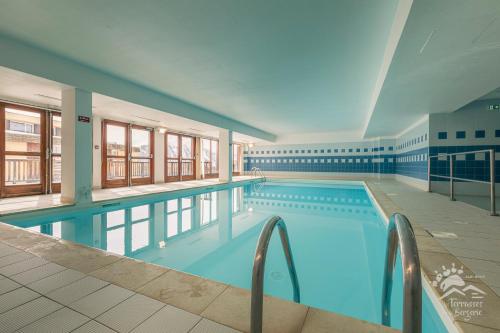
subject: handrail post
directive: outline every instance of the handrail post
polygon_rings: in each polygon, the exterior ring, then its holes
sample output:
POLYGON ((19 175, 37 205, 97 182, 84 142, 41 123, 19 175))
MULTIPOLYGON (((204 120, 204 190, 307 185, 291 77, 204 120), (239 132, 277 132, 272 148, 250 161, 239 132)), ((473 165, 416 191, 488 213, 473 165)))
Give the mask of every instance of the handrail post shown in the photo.
POLYGON ((450 199, 451 201, 455 201, 454 192, 453 173, 454 164, 453 161, 453 155, 449 155, 450 157, 450 199))
POLYGON ((262 333, 263 314, 264 275, 266 256, 270 240, 275 227, 277 226, 279 230, 281 241, 284 251, 290 276, 293 286, 293 295, 295 303, 300 303, 300 291, 295 267, 286 226, 282 218, 278 216, 274 216, 265 225, 259 237, 254 259, 252 278, 251 301, 251 314, 250 333, 262 333))
POLYGON ((422 327, 422 290, 420 264, 415 236, 411 225, 405 216, 400 214, 394 213, 389 220, 386 255, 383 280, 382 303, 382 324, 386 326, 390 326, 391 320, 390 312, 392 287, 394 268, 396 259, 397 250, 399 246, 403 269, 403 333, 421 333, 422 327))
POLYGON ((428 192, 431 192, 431 158, 429 153, 428 152, 427 159, 427 166, 428 184, 428 192))
POLYGON ((496 194, 495 187, 496 183, 495 172, 495 150, 491 148, 490 153, 490 199, 491 211, 490 213, 493 217, 497 215, 496 210, 496 194))

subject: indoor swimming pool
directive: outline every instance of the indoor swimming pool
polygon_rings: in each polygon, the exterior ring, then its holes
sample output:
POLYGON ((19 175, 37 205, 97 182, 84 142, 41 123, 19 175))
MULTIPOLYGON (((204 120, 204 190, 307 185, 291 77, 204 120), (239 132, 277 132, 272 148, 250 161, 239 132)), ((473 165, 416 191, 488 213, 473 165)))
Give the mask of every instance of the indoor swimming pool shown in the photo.
MULTIPOLYGON (((176 198, 166 195, 164 200, 149 201, 138 199, 134 203, 103 205, 62 214, 55 211, 35 217, 11 219, 8 223, 67 240, 182 271, 250 290, 254 253, 258 237, 265 222, 275 215, 281 215, 287 226, 300 286, 301 302, 307 305, 377 323, 381 321, 382 280, 386 238, 386 223, 363 185, 355 182, 289 182, 281 180, 248 185, 176 198)), ((277 231, 272 238, 266 262, 265 279, 265 293, 292 301, 292 287, 277 231)), ((423 332, 448 332, 425 290, 423 287, 423 332)), ((392 304, 392 326, 401 329, 402 293, 400 261, 397 265, 392 304)))

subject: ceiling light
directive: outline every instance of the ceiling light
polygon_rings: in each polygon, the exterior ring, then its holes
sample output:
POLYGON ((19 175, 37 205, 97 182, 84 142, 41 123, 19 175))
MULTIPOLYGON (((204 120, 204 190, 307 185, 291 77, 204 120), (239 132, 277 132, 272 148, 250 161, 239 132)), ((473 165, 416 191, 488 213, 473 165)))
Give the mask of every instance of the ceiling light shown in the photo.
POLYGON ((159 129, 158 127, 158 132, 161 134, 165 134, 167 131, 167 129, 162 127, 160 127, 159 129))
POLYGON ((34 95, 37 96, 53 100, 61 101, 61 98, 59 98, 55 97, 42 94, 38 93, 34 95))
POLYGON ((251 148, 255 145, 253 143, 249 143, 248 146, 250 148, 251 148))

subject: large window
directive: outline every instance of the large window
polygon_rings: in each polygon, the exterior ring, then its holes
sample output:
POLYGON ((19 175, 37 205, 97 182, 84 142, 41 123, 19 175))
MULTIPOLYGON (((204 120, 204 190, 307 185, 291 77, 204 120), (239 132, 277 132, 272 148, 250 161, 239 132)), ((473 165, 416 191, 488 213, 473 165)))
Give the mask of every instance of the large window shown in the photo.
POLYGON ((153 130, 150 128, 108 120, 103 120, 102 139, 103 152, 102 165, 102 184, 103 188, 110 187, 115 187, 144 184, 151 184, 153 181, 153 171, 154 165, 153 146, 154 142, 153 135, 153 130))
POLYGON ((201 138, 202 170, 202 174, 204 178, 217 177, 218 175, 218 141, 209 139, 201 138))
POLYGON ((60 164, 61 160, 61 118, 59 113, 17 105, 0 103, 0 131, 3 135, 0 144, 0 149, 2 153, 0 157, 0 163, 3 167, 0 184, 2 197, 36 194, 60 191, 61 168, 60 164), (47 132, 47 127, 52 130, 47 132))
POLYGON ((194 228, 195 197, 194 196, 190 197, 187 197, 175 199, 170 200, 166 202, 166 237, 170 238, 188 231, 194 228))
POLYGON ((195 137, 171 133, 166 134, 166 163, 165 174, 166 181, 173 181, 190 180, 195 179, 195 137))

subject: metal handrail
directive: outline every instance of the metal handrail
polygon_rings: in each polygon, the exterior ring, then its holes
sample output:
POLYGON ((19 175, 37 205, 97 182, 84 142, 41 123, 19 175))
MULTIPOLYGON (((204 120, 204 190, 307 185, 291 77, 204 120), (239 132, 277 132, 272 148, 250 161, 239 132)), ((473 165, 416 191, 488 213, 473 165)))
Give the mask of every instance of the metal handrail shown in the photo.
POLYGON ((257 177, 257 173, 259 173, 259 174, 262 178, 266 178, 265 177, 261 169, 257 167, 253 167, 251 170, 251 175, 254 175, 252 176, 257 177))
POLYGON ((390 310, 391 304, 391 297, 393 277, 397 251, 399 246, 402 261, 403 271, 403 333, 420 333, 422 329, 422 288, 420 264, 415 236, 411 224, 405 216, 396 212, 391 217, 389 221, 385 264, 382 297, 382 324, 386 326, 390 326, 391 318, 390 310))
POLYGON ((296 303, 300 303, 300 290, 292 254, 286 226, 282 218, 278 216, 274 216, 265 225, 259 237, 254 259, 252 278, 251 301, 251 314, 250 333, 262 333, 263 303, 264 280, 265 262, 268 248, 271 237, 275 227, 279 229, 281 241, 285 255, 290 276, 293 286, 293 298, 296 303))
POLYGON ((454 184, 454 180, 458 180, 462 181, 479 183, 486 184, 490 184, 490 215, 495 216, 497 215, 496 208, 496 191, 495 187, 496 183, 495 174, 495 149, 486 149, 484 150, 479 150, 463 152, 451 153, 445 153, 434 155, 429 155, 427 160, 428 164, 427 168, 428 170, 428 192, 431 192, 431 177, 441 178, 450 180, 450 200, 455 201, 454 184), (483 181, 477 180, 458 177, 454 177, 454 161, 453 156, 462 155, 472 154, 475 153, 489 153, 490 169, 490 181, 483 181), (447 161, 449 156, 450 169, 450 176, 447 176, 431 174, 431 159, 438 157, 446 157, 447 161))

